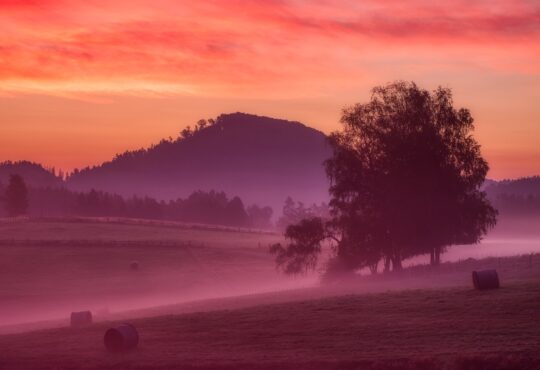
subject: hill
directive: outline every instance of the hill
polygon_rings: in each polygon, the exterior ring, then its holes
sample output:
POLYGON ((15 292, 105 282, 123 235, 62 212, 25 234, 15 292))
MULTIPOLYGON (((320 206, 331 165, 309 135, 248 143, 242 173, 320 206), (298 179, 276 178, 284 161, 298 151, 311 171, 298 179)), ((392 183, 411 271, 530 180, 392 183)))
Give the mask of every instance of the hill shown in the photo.
POLYGON ((246 204, 257 203, 272 206, 275 211, 280 211, 287 196, 309 203, 327 200, 327 182, 322 164, 332 154, 323 133, 295 122, 239 113, 221 115, 211 124, 194 131, 184 133, 184 137, 176 140, 164 140, 150 148, 124 153, 101 165, 75 172, 67 180, 68 187, 74 190, 85 191, 94 188, 126 196, 145 195, 164 200, 187 196, 195 190, 219 190, 231 195, 239 195, 246 204))
POLYGON ((14 162, 10 161, 0 162, 0 184, 7 185, 10 175, 15 174, 21 175, 24 179, 27 185, 31 187, 40 187, 44 188, 49 187, 60 187, 64 184, 62 178, 56 175, 53 170, 46 169, 42 165, 27 161, 18 161, 14 162))
MULTIPOLYGON (((255 204, 272 206, 275 215, 280 215, 286 196, 307 203, 318 203, 328 199, 328 184, 322 164, 331 154, 331 149, 326 143, 326 135, 300 123, 241 113, 222 114, 209 124, 198 126, 196 130, 184 131, 181 138, 165 140, 148 148, 134 151, 127 151, 100 165, 77 170, 64 181, 52 171, 38 164, 25 161, 0 163, 0 187, 6 185, 10 174, 17 173, 23 176, 30 188, 41 188, 66 186, 73 191, 88 191, 95 189, 126 197, 137 196, 147 196, 160 200, 186 198, 195 191, 222 191, 231 197, 239 196, 246 205, 255 204)), ((528 216, 540 214, 540 176, 498 181, 487 179, 483 187, 490 199, 502 215, 523 215, 528 216)))

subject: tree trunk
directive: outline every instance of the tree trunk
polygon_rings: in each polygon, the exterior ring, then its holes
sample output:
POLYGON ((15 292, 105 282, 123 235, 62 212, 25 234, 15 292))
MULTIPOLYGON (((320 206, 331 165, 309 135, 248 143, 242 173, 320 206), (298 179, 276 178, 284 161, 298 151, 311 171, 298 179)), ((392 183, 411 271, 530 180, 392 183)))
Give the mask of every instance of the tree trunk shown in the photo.
POLYGON ((398 271, 402 270, 402 262, 400 257, 395 257, 392 259, 393 271, 398 271))
POLYGON ((389 257, 384 257, 384 272, 386 273, 390 272, 391 262, 391 258, 389 257))
POLYGON ((440 263, 440 257, 441 251, 441 247, 436 247, 435 250, 435 265, 437 265, 437 267, 440 263))
POLYGON ((435 265, 435 248, 432 248, 430 251, 430 263, 432 266, 435 265))
POLYGON ((372 275, 373 275, 377 274, 378 266, 379 262, 378 261, 374 263, 369 266, 370 271, 372 275))

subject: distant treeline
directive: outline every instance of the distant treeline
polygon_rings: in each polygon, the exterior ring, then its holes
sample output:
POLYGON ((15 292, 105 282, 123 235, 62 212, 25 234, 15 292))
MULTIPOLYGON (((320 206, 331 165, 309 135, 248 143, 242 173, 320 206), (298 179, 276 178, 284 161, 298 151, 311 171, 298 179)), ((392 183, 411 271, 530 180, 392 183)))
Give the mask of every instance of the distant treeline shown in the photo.
POLYGON ((493 182, 487 186, 485 190, 491 202, 499 212, 501 216, 523 216, 527 217, 534 216, 540 216, 540 176, 536 176, 511 180, 504 180, 497 182, 493 182))
POLYGON ((529 217, 534 216, 540 216, 540 196, 530 194, 526 195, 510 194, 503 193, 501 194, 493 195, 490 199, 494 207, 498 210, 500 215, 504 217, 519 216, 529 217))
MULTIPOLYGON (((252 205, 246 208, 239 197, 228 198, 224 192, 212 191, 195 191, 188 198, 169 201, 161 201, 148 197, 136 197, 124 198, 118 195, 96 190, 92 190, 88 192, 76 192, 63 188, 58 187, 54 188, 28 188, 28 208, 27 212, 29 216, 49 217, 64 216, 119 217, 165 220, 255 228, 268 228, 272 226, 271 220, 273 211, 270 207, 261 207, 257 205, 252 205)), ((5 210, 1 206, 0 215, 6 216, 5 210)), ((0 183, 0 194, 5 193, 3 187, 0 183)))
MULTIPOLYGON (((187 198, 164 202, 148 197, 134 197, 128 198, 102 191, 78 192, 66 189, 67 185, 63 179, 67 175, 52 168, 47 169, 36 163, 25 161, 15 162, 7 161, 0 163, 0 203, 4 197, 11 173, 21 175, 29 189, 28 200, 28 211, 30 215, 41 216, 110 216, 174 220, 205 223, 270 228, 273 211, 270 207, 244 206, 239 198, 228 199, 223 192, 195 192, 187 198)), ((540 216, 540 176, 498 181, 487 180, 485 190, 491 202, 498 211, 501 217, 522 217, 540 216)), ((313 216, 327 218, 328 208, 325 204, 308 206, 289 198, 284 203, 281 216, 276 223, 277 228, 284 230, 288 224, 295 223, 304 218, 313 216)), ((216 123, 210 120, 198 124, 196 129, 190 129, 180 135, 184 138, 189 137, 203 128, 212 126, 216 123)), ((6 216, 5 206, 0 204, 0 216, 6 216)), ((134 152, 125 152, 125 156, 138 155, 134 152)))

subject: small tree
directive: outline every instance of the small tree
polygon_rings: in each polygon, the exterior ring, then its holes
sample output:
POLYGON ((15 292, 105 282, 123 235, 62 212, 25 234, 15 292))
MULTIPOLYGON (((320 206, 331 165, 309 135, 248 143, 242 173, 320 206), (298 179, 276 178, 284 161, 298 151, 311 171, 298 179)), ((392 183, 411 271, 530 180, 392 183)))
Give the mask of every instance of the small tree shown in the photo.
POLYGON ((250 226, 253 227, 263 229, 272 227, 272 221, 273 209, 267 206, 265 207, 260 207, 255 204, 248 207, 246 211, 249 217, 250 226))
POLYGON ((286 198, 282 211, 282 216, 278 220, 276 226, 283 231, 285 231, 289 225, 298 223, 302 220, 310 217, 309 211, 302 202, 295 202, 290 196, 286 198))
POLYGON ((208 124, 207 120, 203 119, 199 119, 201 120, 197 121, 196 130, 199 131, 207 127, 208 125, 208 124))
POLYGON ((14 217, 26 214, 28 206, 28 191, 25 183, 23 178, 19 175, 11 175, 10 178, 9 183, 5 191, 5 203, 7 212, 10 217, 14 217))
POLYGON ((194 132, 191 128, 192 127, 188 126, 187 127, 182 130, 181 129, 180 136, 182 139, 186 139, 193 136, 194 132))
MULTIPOLYGON (((450 245, 477 243, 496 222, 496 212, 480 189, 488 170, 488 164, 481 156, 480 147, 471 135, 473 120, 467 109, 454 109, 451 90, 440 87, 432 92, 421 89, 414 83, 396 82, 386 86, 376 87, 369 102, 344 109, 342 119, 343 130, 333 133, 329 139, 333 149, 333 157, 326 162, 326 171, 331 183, 330 188, 333 238, 337 241, 336 256, 342 260, 339 265, 352 269, 368 267, 375 271, 380 260, 385 261, 385 269, 401 269, 402 259, 421 254, 431 254, 433 264, 439 263, 441 253, 450 245)), ((297 258, 295 254, 316 250, 318 248, 299 248, 298 244, 310 239, 302 235, 291 235, 291 243, 285 252, 277 248, 272 251, 278 254, 276 263, 283 265, 282 259, 286 256, 291 260, 297 258)), ((288 268, 287 272, 302 272, 288 268)))
POLYGON ((278 268, 282 269, 285 273, 290 274, 304 273, 316 267, 318 258, 322 248, 321 244, 327 236, 322 219, 318 218, 302 219, 298 224, 288 226, 285 233, 285 237, 291 243, 284 247, 280 243, 270 246, 270 252, 276 255, 276 263, 278 268))
POLYGON ((276 225, 278 229, 286 230, 288 226, 299 222, 303 219, 313 218, 317 217, 325 220, 329 218, 329 208, 327 204, 323 203, 319 205, 313 204, 310 206, 305 206, 303 202, 295 202, 290 196, 286 198, 282 211, 282 216, 278 220, 276 225))
POLYGON ((236 196, 228 202, 225 208, 225 223, 230 225, 239 226, 248 226, 249 222, 249 217, 246 211, 243 203, 241 199, 237 196, 236 196))

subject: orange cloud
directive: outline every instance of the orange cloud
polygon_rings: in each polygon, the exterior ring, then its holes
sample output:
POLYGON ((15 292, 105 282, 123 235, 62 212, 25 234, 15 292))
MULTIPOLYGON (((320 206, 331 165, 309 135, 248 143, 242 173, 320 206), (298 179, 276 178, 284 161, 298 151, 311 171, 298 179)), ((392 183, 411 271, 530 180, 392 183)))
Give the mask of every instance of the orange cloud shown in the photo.
POLYGON ((540 172, 536 139, 540 137, 538 101, 540 97, 540 3, 536 0, 459 0, 440 2, 429 0, 264 0, 141 0, 119 1, 97 0, 0 0, 0 159, 32 159, 69 168, 100 162, 127 148, 136 148, 176 133, 184 126, 204 117, 240 110, 303 121, 326 132, 336 129, 340 110, 344 105, 366 100, 370 87, 396 79, 414 80, 429 88, 440 84, 453 87, 459 104, 471 108, 478 125, 477 135, 492 163, 494 177, 540 172))

